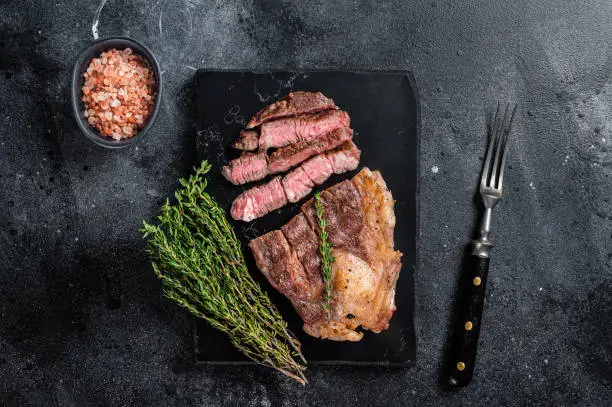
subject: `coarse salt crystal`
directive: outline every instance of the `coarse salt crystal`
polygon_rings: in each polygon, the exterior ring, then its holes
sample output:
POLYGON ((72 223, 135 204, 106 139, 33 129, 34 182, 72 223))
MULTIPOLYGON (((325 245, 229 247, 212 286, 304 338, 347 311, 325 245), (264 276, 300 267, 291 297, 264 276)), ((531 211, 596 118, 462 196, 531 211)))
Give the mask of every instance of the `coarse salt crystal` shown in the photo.
POLYGON ((141 56, 133 54, 132 50, 123 50, 111 49, 100 54, 99 58, 93 58, 84 76, 85 83, 82 89, 82 99, 86 107, 85 116, 90 124, 103 134, 115 139, 131 137, 135 135, 152 113, 156 91, 156 84, 154 72, 150 70, 146 60, 141 56), (128 104, 128 92, 132 92, 132 97, 128 104))

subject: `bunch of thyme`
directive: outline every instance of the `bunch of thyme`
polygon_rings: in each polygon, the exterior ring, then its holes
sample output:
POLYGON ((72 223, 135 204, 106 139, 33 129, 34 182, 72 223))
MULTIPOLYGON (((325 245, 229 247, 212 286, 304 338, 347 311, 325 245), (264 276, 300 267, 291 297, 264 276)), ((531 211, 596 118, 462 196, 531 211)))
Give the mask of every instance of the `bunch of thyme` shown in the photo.
POLYGON ((271 367, 304 384, 306 380, 305 376, 306 362, 300 350, 300 344, 268 297, 250 275, 244 259, 240 244, 223 210, 205 191, 207 182, 204 176, 211 168, 208 162, 204 161, 188 179, 179 180, 182 188, 175 192, 176 201, 172 206, 168 199, 158 215, 159 225, 152 225, 145 222, 142 231, 148 240, 147 251, 151 257, 154 271, 162 281, 164 294, 196 316, 205 320, 214 327, 226 333, 234 346, 253 361, 271 367))

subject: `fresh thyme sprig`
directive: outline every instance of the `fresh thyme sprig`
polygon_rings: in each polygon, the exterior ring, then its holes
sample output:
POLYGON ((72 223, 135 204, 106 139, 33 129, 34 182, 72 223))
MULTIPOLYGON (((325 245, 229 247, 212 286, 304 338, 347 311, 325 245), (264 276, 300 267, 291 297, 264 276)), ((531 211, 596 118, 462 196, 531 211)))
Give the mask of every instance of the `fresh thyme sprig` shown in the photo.
POLYGON ((320 246, 319 250, 322 258, 321 273, 325 286, 325 291, 323 298, 322 306, 326 312, 328 322, 330 321, 332 293, 333 287, 332 274, 334 258, 332 252, 332 246, 328 241, 328 234, 326 230, 326 221, 323 217, 323 205, 321 201, 320 193, 315 193, 315 205, 317 221, 320 231, 320 246))
POLYGON ((148 240, 147 251, 151 257, 154 271, 162 281, 164 294, 196 316, 205 320, 214 327, 226 333, 234 346, 253 361, 271 367, 304 384, 306 380, 304 374, 306 362, 300 350, 300 344, 268 297, 250 275, 243 256, 240 244, 223 210, 205 191, 208 182, 203 177, 212 167, 205 160, 188 179, 179 180, 182 188, 175 192, 176 203, 171 205, 168 199, 162 207, 158 226, 145 222, 142 231, 148 240))

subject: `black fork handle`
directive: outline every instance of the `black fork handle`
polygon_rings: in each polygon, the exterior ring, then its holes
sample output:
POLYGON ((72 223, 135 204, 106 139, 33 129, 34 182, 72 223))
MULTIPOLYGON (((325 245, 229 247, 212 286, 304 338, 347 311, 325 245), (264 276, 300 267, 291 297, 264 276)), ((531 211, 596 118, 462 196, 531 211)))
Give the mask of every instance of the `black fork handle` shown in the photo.
POLYGON ((456 318, 451 344, 449 365, 449 387, 462 387, 468 385, 472 379, 475 366, 479 336, 484 306, 487 278, 489 267, 489 258, 479 256, 475 254, 470 254, 466 264, 466 269, 462 270, 458 306, 456 313, 456 318))

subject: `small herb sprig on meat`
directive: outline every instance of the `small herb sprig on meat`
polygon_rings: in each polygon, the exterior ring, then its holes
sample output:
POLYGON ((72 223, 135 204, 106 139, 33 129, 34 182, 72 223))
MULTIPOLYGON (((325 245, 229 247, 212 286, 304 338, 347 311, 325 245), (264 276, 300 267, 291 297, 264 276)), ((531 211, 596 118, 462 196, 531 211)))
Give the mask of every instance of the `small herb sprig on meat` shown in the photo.
POLYGON ((300 350, 300 343, 288 329, 287 325, 268 297, 250 275, 243 256, 240 244, 223 210, 205 191, 207 182, 204 176, 212 167, 204 160, 193 176, 179 180, 182 188, 175 193, 176 203, 172 205, 167 200, 158 217, 159 225, 152 225, 145 222, 142 231, 148 240, 147 251, 151 257, 155 273, 162 281, 164 294, 196 316, 205 320, 214 327, 226 333, 234 346, 255 362, 274 368, 305 385, 306 381, 304 374, 306 362, 300 350))
POLYGON ((325 291, 323 298, 322 306, 326 312, 328 323, 330 319, 332 294, 333 288, 332 274, 334 258, 332 252, 332 246, 328 241, 328 235, 326 229, 326 221, 323 217, 323 204, 321 201, 320 193, 315 193, 315 205, 317 221, 320 231, 320 247, 319 249, 322 261, 321 268, 321 273, 325 286, 325 291))

